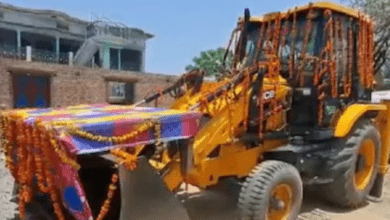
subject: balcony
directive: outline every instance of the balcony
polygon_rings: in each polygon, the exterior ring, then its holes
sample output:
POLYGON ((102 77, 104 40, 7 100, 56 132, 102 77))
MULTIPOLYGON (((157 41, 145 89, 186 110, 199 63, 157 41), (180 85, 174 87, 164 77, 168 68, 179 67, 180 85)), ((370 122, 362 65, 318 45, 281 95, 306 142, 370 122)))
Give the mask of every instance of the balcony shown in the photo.
POLYGON ((17 50, 15 45, 5 44, 1 44, 0 47, 0 56, 6 58, 17 58, 17 50))
MULTIPOLYGON (((65 64, 65 65, 69 64, 69 60, 70 54, 69 52, 62 52, 60 53, 58 59, 56 53, 57 52, 50 51, 48 50, 32 48, 31 51, 31 61, 37 62, 54 63, 65 64)), ((27 60, 27 47, 22 47, 20 48, 20 52, 18 52, 17 48, 15 45, 7 44, 0 44, 0 57, 6 58, 15 59, 27 60)))

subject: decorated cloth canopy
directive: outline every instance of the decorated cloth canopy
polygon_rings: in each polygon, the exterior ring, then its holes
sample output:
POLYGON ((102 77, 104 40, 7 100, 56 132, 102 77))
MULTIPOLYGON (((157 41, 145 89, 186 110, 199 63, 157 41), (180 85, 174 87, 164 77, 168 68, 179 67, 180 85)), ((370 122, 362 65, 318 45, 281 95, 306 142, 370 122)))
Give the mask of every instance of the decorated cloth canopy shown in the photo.
POLYGON ((1 115, 2 136, 7 160, 7 166, 16 180, 22 187, 20 205, 24 205, 29 202, 34 194, 33 189, 37 188, 40 193, 50 194, 57 216, 61 217, 60 203, 73 214, 76 219, 92 219, 92 215, 76 170, 80 168, 77 162, 77 154, 105 153, 115 148, 126 148, 145 144, 191 138, 198 132, 201 113, 162 109, 102 104, 93 105, 82 105, 63 108, 27 109, 3 111, 1 115))

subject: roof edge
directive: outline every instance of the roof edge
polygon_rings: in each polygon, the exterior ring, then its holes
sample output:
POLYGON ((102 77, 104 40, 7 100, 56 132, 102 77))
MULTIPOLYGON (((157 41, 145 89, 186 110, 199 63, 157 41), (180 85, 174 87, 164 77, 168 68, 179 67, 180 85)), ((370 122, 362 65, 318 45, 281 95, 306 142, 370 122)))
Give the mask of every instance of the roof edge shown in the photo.
MULTIPOLYGON (((347 6, 341 4, 328 1, 318 1, 301 6, 297 6, 289 9, 287 11, 281 12, 270 13, 258 16, 253 16, 250 18, 250 22, 266 22, 270 20, 273 20, 275 16, 271 16, 273 15, 280 14, 284 17, 285 17, 292 13, 299 12, 307 10, 309 10, 310 7, 314 9, 328 9, 347 15, 355 18, 359 18, 360 14, 363 14, 357 10, 347 6)), ((242 23, 243 21, 243 17, 239 17, 239 19, 238 23, 242 23)))
POLYGON ((51 15, 56 15, 68 20, 78 23, 86 24, 90 23, 88 21, 74 17, 71 16, 64 12, 56 10, 46 9, 35 9, 17 6, 0 2, 0 8, 2 8, 10 10, 17 11, 34 14, 51 15))

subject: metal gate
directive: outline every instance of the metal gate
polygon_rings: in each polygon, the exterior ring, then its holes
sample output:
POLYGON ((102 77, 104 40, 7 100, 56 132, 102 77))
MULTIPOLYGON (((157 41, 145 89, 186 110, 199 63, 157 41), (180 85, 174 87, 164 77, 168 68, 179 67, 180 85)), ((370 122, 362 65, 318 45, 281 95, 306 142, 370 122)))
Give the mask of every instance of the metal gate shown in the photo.
POLYGON ((50 107, 50 78, 46 76, 39 76, 19 75, 15 75, 13 78, 14 103, 14 108, 23 108, 46 107, 50 107))

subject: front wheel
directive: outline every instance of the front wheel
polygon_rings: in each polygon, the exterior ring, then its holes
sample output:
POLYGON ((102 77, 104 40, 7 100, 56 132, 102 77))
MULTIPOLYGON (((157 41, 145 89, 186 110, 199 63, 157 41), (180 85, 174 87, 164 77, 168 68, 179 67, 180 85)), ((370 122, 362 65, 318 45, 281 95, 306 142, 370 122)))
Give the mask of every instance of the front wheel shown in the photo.
POLYGON ((239 197, 238 206, 240 213, 240 219, 251 220, 295 220, 299 213, 302 201, 303 189, 301 178, 296 168, 289 164, 283 162, 270 160, 260 163, 247 178, 241 190, 239 197))
POLYGON ((334 181, 326 187, 324 187, 324 194, 326 199, 337 206, 346 207, 355 207, 360 205, 366 198, 373 186, 378 172, 379 160, 381 144, 380 133, 370 120, 366 119, 363 119, 357 123, 352 131, 345 140, 345 144, 343 149, 334 159, 336 162, 329 172, 335 173, 337 175, 334 181))

